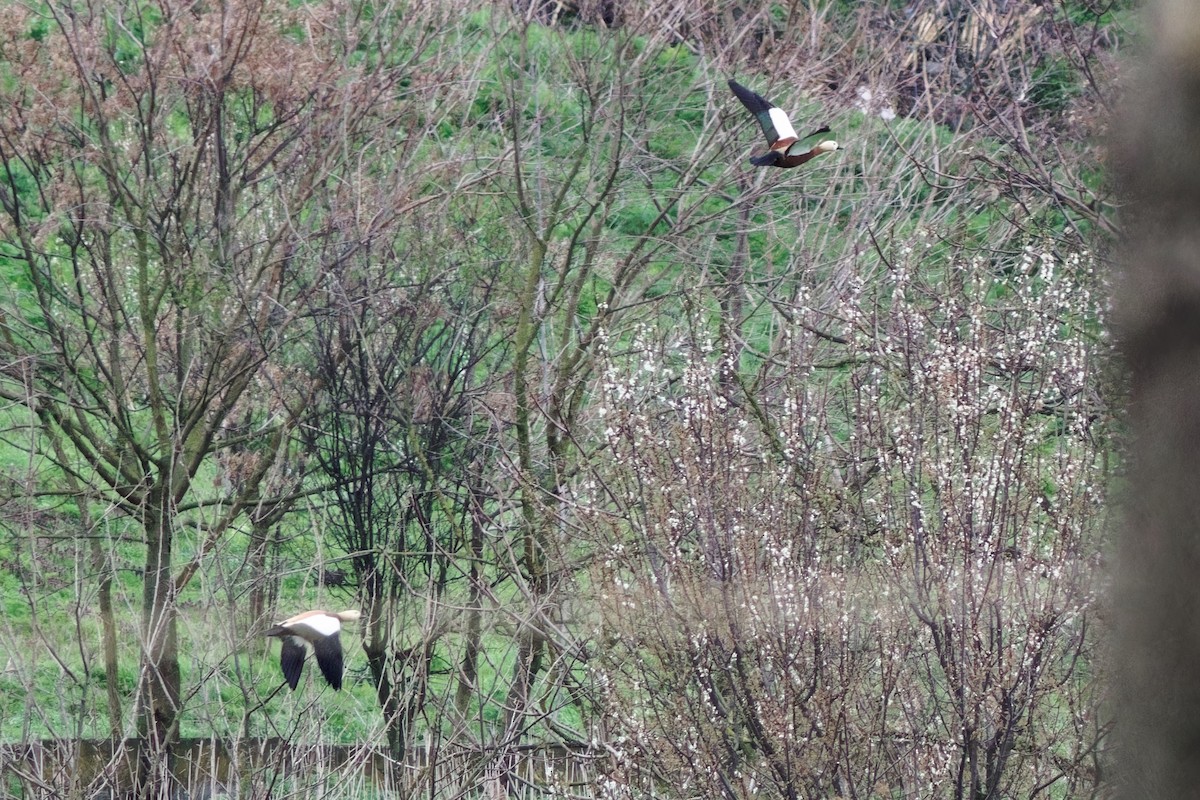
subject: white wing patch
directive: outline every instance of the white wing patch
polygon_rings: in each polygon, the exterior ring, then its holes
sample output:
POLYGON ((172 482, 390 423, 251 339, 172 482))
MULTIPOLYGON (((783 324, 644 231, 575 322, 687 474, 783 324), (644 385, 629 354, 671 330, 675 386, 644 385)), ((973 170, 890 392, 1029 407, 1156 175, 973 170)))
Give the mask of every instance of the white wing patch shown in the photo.
POLYGON ((769 115, 776 132, 778 139, 798 138, 795 130, 787 115, 783 110, 777 107, 771 107, 769 110, 769 115))
POLYGON ((326 614, 319 614, 302 619, 287 625, 288 628, 302 635, 307 631, 315 634, 319 637, 327 636, 340 631, 341 625, 339 618, 326 614))

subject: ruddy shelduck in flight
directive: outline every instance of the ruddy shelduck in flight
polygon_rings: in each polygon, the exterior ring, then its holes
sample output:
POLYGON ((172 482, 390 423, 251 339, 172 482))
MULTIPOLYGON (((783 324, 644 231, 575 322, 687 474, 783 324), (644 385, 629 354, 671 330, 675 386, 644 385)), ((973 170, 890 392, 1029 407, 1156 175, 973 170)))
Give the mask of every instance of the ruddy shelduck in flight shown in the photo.
POLYGON ((312 647, 319 667, 326 680, 334 690, 341 690, 343 674, 343 653, 339 636, 342 623, 360 619, 361 613, 356 610, 337 612, 315 610, 302 613, 278 623, 264 634, 280 638, 282 644, 280 662, 283 675, 292 690, 297 688, 306 656, 308 645, 312 647))
POLYGON ((802 142, 820 134, 829 132, 829 127, 822 127, 804 137, 799 137, 786 113, 763 97, 733 80, 728 80, 730 88, 746 108, 756 117, 768 141, 769 151, 762 155, 749 158, 750 162, 758 166, 773 166, 783 168, 792 168, 800 165, 819 155, 839 149, 838 143, 831 139, 821 140, 811 147, 805 146, 802 142))

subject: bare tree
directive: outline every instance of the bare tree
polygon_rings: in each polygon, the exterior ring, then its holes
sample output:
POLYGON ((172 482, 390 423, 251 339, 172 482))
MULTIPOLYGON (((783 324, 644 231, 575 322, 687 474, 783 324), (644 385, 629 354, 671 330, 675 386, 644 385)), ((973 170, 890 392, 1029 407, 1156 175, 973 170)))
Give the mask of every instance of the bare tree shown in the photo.
POLYGON ((364 646, 385 720, 393 757, 401 761, 410 744, 415 720, 425 707, 429 680, 448 633, 457 628, 457 615, 449 612, 463 592, 454 590, 482 553, 468 554, 473 463, 485 461, 490 425, 478 411, 481 395, 490 389, 484 377, 507 356, 506 348, 492 345, 495 323, 485 309, 495 300, 487 283, 479 287, 449 272, 443 258, 422 242, 444 242, 445 233, 432 237, 412 232, 403 252, 364 267, 360 275, 345 274, 329 291, 328 312, 316 323, 316 374, 326 387, 323 400, 306 420, 308 448, 331 487, 335 538, 349 557, 367 616, 364 646))
POLYGON ((0 396, 23 407, 40 429, 35 452, 54 461, 83 501, 125 516, 145 545, 139 728, 158 742, 176 736, 181 694, 175 600, 234 523, 263 502, 263 479, 321 386, 290 354, 291 341, 304 327, 314 289, 413 201, 408 188, 391 182, 366 208, 348 190, 372 148, 396 147, 388 130, 404 117, 399 73, 387 61, 350 67, 357 47, 384 36, 377 26, 343 27, 333 3, 289 11, 254 2, 221 5, 168 3, 48 7, 43 17, 15 8, 2 47, 15 79, 5 81, 0 139, 2 230, 14 276, 0 330, 5 362, 0 396), (242 453, 219 489, 209 491, 196 477, 234 447, 242 453), (198 525, 203 537, 189 563, 178 564, 174 538, 182 525, 198 525), (44 31, 39 47, 28 47, 30 26, 44 31), (347 225, 354 213, 371 221, 364 226, 347 225))
POLYGON ((512 336, 513 438, 509 463, 520 512, 513 556, 520 592, 529 605, 522 616, 507 715, 507 740, 513 744, 533 725, 556 716, 550 713, 580 651, 561 604, 582 560, 573 540, 574 521, 569 488, 598 445, 580 426, 596 387, 596 354, 607 336, 628 336, 665 308, 678 309, 680 289, 705 276, 687 273, 688 249, 711 233, 733 209, 752 204, 753 191, 739 198, 735 177, 741 169, 729 152, 733 136, 708 85, 698 86, 691 70, 669 68, 676 36, 644 8, 621 15, 621 28, 579 46, 561 31, 548 34, 536 24, 534 8, 508 35, 519 37, 510 59, 506 128, 512 155, 506 195, 513 209, 511 257, 516 305, 512 336), (671 121, 676 114, 700 121, 681 143, 671 121), (548 40, 560 55, 547 66, 543 52, 548 40), (557 162, 534 157, 546 149, 563 153, 557 162), (542 86, 553 88, 548 105, 542 86))

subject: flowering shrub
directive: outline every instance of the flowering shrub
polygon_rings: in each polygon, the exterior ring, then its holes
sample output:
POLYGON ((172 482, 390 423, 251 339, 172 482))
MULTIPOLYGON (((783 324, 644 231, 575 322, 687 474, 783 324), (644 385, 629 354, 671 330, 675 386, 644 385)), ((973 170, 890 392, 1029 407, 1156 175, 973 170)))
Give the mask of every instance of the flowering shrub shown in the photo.
POLYGON ((949 257, 939 269, 933 245, 921 238, 874 275, 856 274, 829 308, 814 307, 803 287, 774 323, 775 337, 760 349, 752 343, 735 365, 720 345, 693 333, 679 347, 645 329, 626 343, 606 343, 600 416, 612 457, 603 467, 599 505, 616 510, 586 515, 601 550, 594 572, 606 702, 625 739, 617 765, 645 770, 683 797, 949 797, 1082 796, 1094 791, 1105 724, 1099 715, 1095 635, 1110 417, 1105 386, 1104 286, 1088 253, 1057 254, 1030 249, 1008 265, 949 257))

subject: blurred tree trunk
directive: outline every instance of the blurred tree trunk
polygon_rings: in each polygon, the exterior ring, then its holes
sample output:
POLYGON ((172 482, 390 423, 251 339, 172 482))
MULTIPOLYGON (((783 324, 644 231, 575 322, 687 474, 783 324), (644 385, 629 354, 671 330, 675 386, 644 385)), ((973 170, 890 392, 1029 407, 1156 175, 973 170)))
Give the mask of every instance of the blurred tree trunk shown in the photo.
POLYGON ((1164 0, 1151 5, 1149 19, 1151 52, 1126 109, 1116 155, 1126 191, 1125 229, 1131 232, 1126 267, 1117 296, 1132 387, 1133 468, 1118 556, 1115 611, 1119 630, 1118 720, 1120 796, 1132 799, 1200 797, 1200 680, 1200 577, 1200 352, 1200 114, 1200 20, 1192 3, 1164 0))

